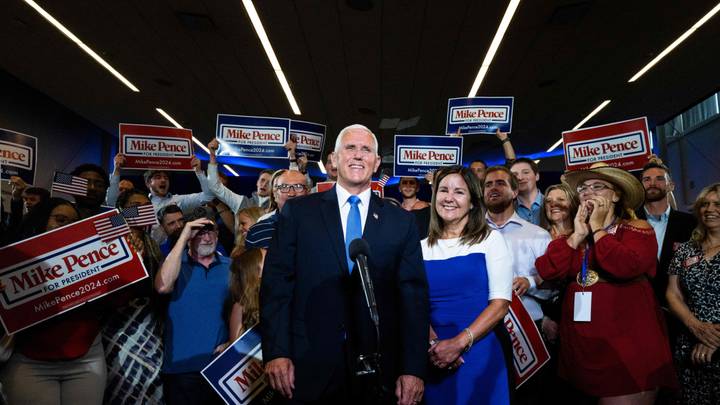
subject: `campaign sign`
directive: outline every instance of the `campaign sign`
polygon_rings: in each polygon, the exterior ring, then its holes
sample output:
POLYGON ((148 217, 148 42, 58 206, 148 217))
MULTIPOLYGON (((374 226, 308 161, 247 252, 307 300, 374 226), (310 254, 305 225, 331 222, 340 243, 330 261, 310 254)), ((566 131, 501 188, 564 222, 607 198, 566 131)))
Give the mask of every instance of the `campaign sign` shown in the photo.
POLYGON ((530 379, 541 367, 549 361, 550 356, 541 335, 532 319, 523 305, 521 300, 514 292, 508 313, 504 319, 504 325, 511 339, 516 389, 530 379))
POLYGON ((188 129, 161 126, 120 123, 119 128, 119 137, 120 143, 119 152, 125 156, 125 162, 122 168, 129 169, 174 170, 193 170, 191 163, 193 156, 192 131, 188 129))
POLYGON ((512 129, 512 117, 514 101, 514 97, 474 97, 470 98, 452 98, 448 100, 448 104, 446 134, 450 135, 458 133, 458 129, 461 134, 474 134, 478 133, 489 134, 495 134, 498 128, 502 132, 510 133, 512 129))
POLYGON ((0 249, 0 281, 5 287, 0 293, 0 320, 8 333, 14 333, 75 308, 92 299, 101 297, 148 277, 142 261, 122 236, 103 243, 94 226, 94 222, 117 214, 117 210, 112 210, 5 247, 0 249))
MULTIPOLYGON (((384 198, 384 185, 377 181, 371 181, 371 189, 374 194, 381 198, 384 198)), ((327 181, 325 182, 320 182, 316 183, 317 192, 322 192, 330 190, 336 183, 331 181, 327 181)))
POLYGON ((463 137, 412 135, 395 135, 394 154, 394 176, 399 177, 403 176, 418 177, 424 176, 428 171, 435 170, 443 166, 456 165, 462 164, 462 153, 463 137))
POLYGON ((243 405, 250 404, 256 405, 270 403, 276 392, 270 387, 267 375, 264 372, 262 356, 260 335, 257 326, 253 326, 217 357, 200 372, 203 376, 226 403, 243 405))
POLYGON ((652 152, 646 117, 643 117, 604 125, 562 132, 566 170, 581 170, 589 168, 593 163, 600 162, 606 163, 610 166, 628 170, 640 170, 647 162, 648 157, 652 152))
POLYGON ((216 137, 219 142, 218 156, 231 156, 255 158, 282 158, 287 159, 287 152, 283 145, 289 140, 290 120, 282 118, 228 115, 218 114, 217 118, 216 137))
POLYGON ((37 138, 17 132, 0 128, 0 170, 1 179, 5 180, 9 180, 11 176, 17 176, 22 178, 27 184, 35 184, 35 177, 37 157, 37 138))
POLYGON ((290 120, 290 138, 297 142, 296 156, 303 153, 307 156, 308 160, 316 162, 322 161, 322 153, 324 144, 326 128, 324 125, 302 121, 290 120))

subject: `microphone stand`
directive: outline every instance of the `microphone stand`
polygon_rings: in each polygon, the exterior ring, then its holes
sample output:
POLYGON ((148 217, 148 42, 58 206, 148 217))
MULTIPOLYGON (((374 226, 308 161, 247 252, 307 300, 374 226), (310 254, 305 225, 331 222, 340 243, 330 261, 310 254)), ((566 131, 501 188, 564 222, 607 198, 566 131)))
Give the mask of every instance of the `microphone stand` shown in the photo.
POLYGON ((357 361, 358 369, 354 375, 361 377, 374 375, 376 384, 375 391, 376 396, 380 399, 385 398, 387 393, 383 386, 380 359, 380 340, 379 317, 373 284, 370 275, 366 255, 360 253, 356 258, 357 267, 368 311, 375 328, 376 338, 376 352, 368 355, 359 355, 357 361))

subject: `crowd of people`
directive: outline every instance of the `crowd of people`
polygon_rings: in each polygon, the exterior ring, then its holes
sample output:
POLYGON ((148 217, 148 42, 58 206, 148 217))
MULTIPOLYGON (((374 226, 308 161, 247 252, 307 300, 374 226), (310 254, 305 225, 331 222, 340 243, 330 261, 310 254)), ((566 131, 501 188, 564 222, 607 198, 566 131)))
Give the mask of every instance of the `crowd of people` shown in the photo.
POLYGON ((670 170, 654 155, 638 175, 600 163, 562 175, 562 182, 539 191, 540 169, 534 160, 516 157, 508 134, 497 132, 507 163, 490 167, 480 159, 466 166, 446 166, 422 178, 402 177, 398 183, 399 200, 378 197, 369 186, 381 163, 376 136, 365 126, 351 125, 340 132, 324 164, 332 189, 319 193, 307 171, 307 158, 288 142, 288 169, 260 171, 253 193, 232 190, 217 164, 217 140, 209 143, 210 159, 204 171, 198 158, 192 161, 200 192, 180 195, 171 193, 171 172, 152 170, 144 173, 142 186, 123 176, 124 156, 116 155, 112 174, 93 164, 79 165, 71 174, 87 180, 87 195, 65 200, 13 176, 10 212, 1 222, 3 247, 115 208, 152 205, 159 223, 154 227, 133 227, 125 237, 141 259, 150 277, 3 339, 3 362, 0 367, 2 398, 10 404, 192 404, 223 403, 199 372, 251 327, 259 330, 268 384, 276 391, 276 403, 533 404, 564 402, 586 404, 718 404, 720 395, 720 183, 710 184, 699 193, 690 214, 676 208, 670 170), (515 387, 510 341, 502 322, 514 297, 520 300, 540 331, 552 360, 519 389, 515 387), (359 238, 367 243, 366 259, 373 290, 369 299, 352 244, 359 238), (422 187, 430 187, 431 201, 419 199, 422 187))

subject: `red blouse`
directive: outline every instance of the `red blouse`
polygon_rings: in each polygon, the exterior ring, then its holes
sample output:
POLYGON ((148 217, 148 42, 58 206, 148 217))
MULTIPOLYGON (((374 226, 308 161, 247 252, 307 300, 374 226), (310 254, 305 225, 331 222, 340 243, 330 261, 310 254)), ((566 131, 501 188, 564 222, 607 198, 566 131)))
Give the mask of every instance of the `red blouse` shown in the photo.
POLYGON ((647 277, 653 277, 656 272, 657 243, 652 228, 640 228, 624 223, 609 229, 607 235, 597 241, 589 254, 589 268, 598 271, 603 279, 609 280, 583 288, 575 280, 582 267, 584 249, 571 249, 565 237, 552 241, 545 254, 536 260, 536 267, 541 277, 548 280, 566 278, 571 279, 564 296, 560 326, 560 374, 587 394, 600 397, 622 395, 664 387, 676 387, 676 382, 664 320, 647 277), (575 293, 584 290, 592 293, 591 322, 574 322, 573 315, 575 293))

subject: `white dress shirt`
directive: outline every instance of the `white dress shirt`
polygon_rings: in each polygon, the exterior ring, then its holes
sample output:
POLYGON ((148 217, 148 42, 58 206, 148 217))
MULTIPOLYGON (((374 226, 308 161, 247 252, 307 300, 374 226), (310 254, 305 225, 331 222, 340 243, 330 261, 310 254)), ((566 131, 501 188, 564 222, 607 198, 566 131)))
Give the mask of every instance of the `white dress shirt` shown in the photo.
MULTIPOLYGON (((342 226, 343 234, 343 240, 345 240, 347 225, 347 218, 350 211, 351 204, 348 202, 348 198, 352 195, 338 183, 336 183, 336 191, 342 226)), ((358 206, 360 213, 362 231, 364 232, 364 229, 369 208, 369 204, 371 196, 372 190, 368 187, 365 191, 361 192, 358 196, 360 199, 358 206)))
POLYGON ((642 208, 645 210, 647 221, 652 227, 654 229, 658 247, 657 251, 657 255, 658 261, 661 256, 664 238, 669 220, 670 208, 669 204, 665 212, 659 216, 656 216, 649 213, 645 207, 642 208))
POLYGON ((536 321, 543 319, 543 313, 540 304, 534 297, 545 300, 550 298, 558 292, 547 289, 538 289, 533 277, 538 274, 535 264, 537 258, 545 254, 547 247, 551 241, 551 236, 546 230, 523 219, 515 212, 512 217, 501 226, 496 225, 487 214, 486 217, 488 225, 502 234, 513 255, 513 273, 515 277, 524 277, 529 281, 530 287, 521 299, 530 316, 536 321))

